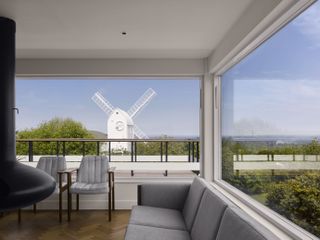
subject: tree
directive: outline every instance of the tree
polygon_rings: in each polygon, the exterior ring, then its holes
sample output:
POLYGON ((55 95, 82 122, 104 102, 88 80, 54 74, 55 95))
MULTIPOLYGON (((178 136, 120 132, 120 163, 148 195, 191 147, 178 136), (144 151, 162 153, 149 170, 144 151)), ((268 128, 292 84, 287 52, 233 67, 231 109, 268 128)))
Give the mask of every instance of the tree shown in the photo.
POLYGON ((313 139, 309 144, 303 146, 303 153, 306 154, 315 155, 319 155, 320 153, 320 145, 317 139, 313 139))
MULTIPOLYGON (((31 139, 66 138, 95 138, 80 122, 77 122, 69 118, 64 119, 60 118, 55 118, 49 121, 41 123, 38 127, 24 130, 17 133, 17 139, 31 139)), ((55 142, 34 142, 33 151, 34 155, 52 155, 56 154, 57 147, 55 142)), ((78 142, 66 142, 65 145, 67 154, 73 154, 78 155, 83 153, 83 147, 82 143, 78 142)), ((24 155, 28 154, 28 147, 26 143, 19 142, 17 145, 17 155, 24 155)), ((95 154, 95 143, 85 143, 85 154, 95 154)))
POLYGON ((237 153, 234 153, 233 150, 233 142, 231 139, 227 138, 223 138, 222 141, 222 178, 227 181, 229 182, 233 179, 234 175, 234 166, 233 155, 237 153))

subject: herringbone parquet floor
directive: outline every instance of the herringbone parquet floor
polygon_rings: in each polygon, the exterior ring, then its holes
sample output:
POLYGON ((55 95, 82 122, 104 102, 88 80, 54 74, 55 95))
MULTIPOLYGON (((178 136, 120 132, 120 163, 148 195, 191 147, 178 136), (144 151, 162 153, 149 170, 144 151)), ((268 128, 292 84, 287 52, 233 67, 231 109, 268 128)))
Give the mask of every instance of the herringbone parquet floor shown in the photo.
POLYGON ((125 230, 130 216, 130 211, 115 210, 112 215, 112 222, 108 222, 108 218, 107 211, 84 211, 72 212, 72 222, 67 222, 66 218, 66 214, 64 214, 64 218, 62 223, 59 223, 58 218, 58 213, 55 211, 39 211, 35 214, 31 211, 22 211, 22 219, 19 225, 17 218, 17 213, 14 212, 7 214, 0 218, 0 239, 3 240, 103 240, 120 240, 124 239, 125 230))

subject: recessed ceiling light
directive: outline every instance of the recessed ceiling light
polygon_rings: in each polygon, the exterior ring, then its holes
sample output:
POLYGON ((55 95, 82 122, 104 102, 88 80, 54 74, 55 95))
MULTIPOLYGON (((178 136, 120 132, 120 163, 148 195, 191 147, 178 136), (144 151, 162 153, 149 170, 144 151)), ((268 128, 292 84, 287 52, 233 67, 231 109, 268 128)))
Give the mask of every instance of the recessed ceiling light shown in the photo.
POLYGON ((127 35, 127 32, 124 31, 120 34, 124 35, 127 35))

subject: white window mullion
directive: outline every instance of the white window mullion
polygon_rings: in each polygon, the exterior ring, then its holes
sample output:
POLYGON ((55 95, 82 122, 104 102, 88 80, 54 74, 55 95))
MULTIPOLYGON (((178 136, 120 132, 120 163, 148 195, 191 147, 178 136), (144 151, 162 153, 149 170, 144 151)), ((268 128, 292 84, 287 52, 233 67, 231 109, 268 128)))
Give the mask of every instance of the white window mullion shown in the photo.
POLYGON ((213 156, 214 154, 214 167, 213 171, 214 180, 220 180, 221 178, 222 171, 221 158, 221 120, 220 116, 221 102, 221 80, 220 76, 214 76, 213 79, 213 105, 214 107, 213 111, 214 119, 213 124, 214 142, 213 147, 214 151, 213 156))

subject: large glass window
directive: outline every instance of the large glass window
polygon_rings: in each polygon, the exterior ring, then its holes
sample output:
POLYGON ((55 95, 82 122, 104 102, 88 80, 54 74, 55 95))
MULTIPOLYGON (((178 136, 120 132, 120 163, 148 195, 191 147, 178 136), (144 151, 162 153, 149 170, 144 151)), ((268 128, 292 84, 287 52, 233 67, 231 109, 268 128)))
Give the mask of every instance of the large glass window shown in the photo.
POLYGON ((317 2, 244 59, 222 75, 221 84, 221 94, 222 98, 221 111, 222 152, 222 178, 226 181, 257 200, 319 237, 320 233, 320 71, 320 3, 317 2))
POLYGON ((108 156, 111 163, 122 173, 131 177, 132 162, 142 162, 134 165, 135 174, 141 174, 153 177, 155 172, 161 176, 168 171, 175 176, 194 176, 193 170, 198 172, 200 168, 199 157, 200 153, 199 140, 199 118, 200 82, 198 78, 124 78, 18 78, 16 82, 16 104, 20 111, 16 118, 17 157, 20 161, 28 163, 34 161, 45 155, 65 155, 69 167, 77 166, 83 155, 101 155, 108 156), (167 162, 171 166, 166 166, 167 162))

